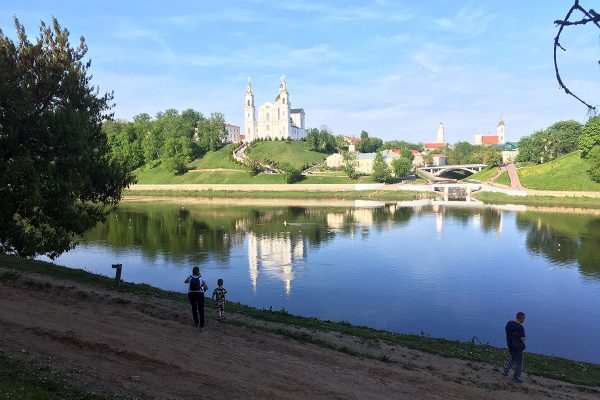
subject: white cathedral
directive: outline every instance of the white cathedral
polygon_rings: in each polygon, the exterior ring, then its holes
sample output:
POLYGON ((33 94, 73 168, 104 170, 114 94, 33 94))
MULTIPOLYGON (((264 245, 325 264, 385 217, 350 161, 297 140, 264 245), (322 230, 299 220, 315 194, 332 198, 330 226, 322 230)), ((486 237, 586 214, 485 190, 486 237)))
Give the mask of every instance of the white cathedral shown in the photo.
POLYGON ((254 96, 250 81, 248 79, 247 90, 245 97, 245 124, 244 128, 245 142, 251 142, 257 139, 273 139, 277 138, 281 140, 290 139, 296 140, 304 138, 306 134, 305 125, 305 111, 301 108, 293 109, 289 100, 289 95, 286 85, 285 76, 282 76, 278 95, 273 102, 266 102, 259 107, 257 115, 254 103, 254 96))

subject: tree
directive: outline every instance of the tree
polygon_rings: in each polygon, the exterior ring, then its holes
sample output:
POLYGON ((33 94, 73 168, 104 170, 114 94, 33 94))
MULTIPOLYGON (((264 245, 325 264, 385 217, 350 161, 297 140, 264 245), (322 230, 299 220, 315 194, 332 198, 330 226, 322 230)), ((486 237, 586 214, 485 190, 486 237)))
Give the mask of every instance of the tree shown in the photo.
POLYGON ((411 172, 413 167, 410 159, 403 157, 398 157, 392 161, 391 166, 393 171, 396 178, 403 178, 407 176, 411 172))
POLYGON ((573 120, 568 121, 560 121, 543 130, 536 131, 532 135, 522 138, 519 143, 519 154, 516 160, 523 162, 530 162, 543 163, 577 150, 577 143, 582 130, 581 124, 573 120))
MULTIPOLYGON (((448 164, 469 164, 476 163, 479 161, 474 157, 474 153, 480 148, 465 141, 461 141, 463 142, 458 142, 444 153, 448 156, 447 160, 448 164)), ((442 152, 441 148, 439 151, 442 152)))
POLYGON ((377 152, 373 162, 373 170, 372 177, 374 181, 379 182, 388 182, 391 178, 391 174, 388 166, 385 161, 381 152, 377 152))
POLYGON ((500 165, 502 162, 502 156, 501 152, 489 146, 480 146, 478 150, 473 154, 473 157, 478 163, 485 164, 489 166, 494 165, 500 165))
POLYGON ((225 126, 224 114, 218 113, 212 113, 209 118, 202 119, 198 124, 199 136, 199 145, 202 152, 215 151, 222 147, 227 137, 227 132, 225 126))
POLYGON ((587 157, 588 153, 592 150, 593 147, 600 145, 600 116, 595 116, 597 117, 590 118, 582 129, 580 137, 579 136, 578 146, 582 153, 582 157, 587 157))
POLYGON ((187 172, 187 164, 193 159, 193 147, 192 140, 188 137, 183 135, 178 137, 174 136, 167 138, 163 147, 164 149, 161 156, 161 161, 168 170, 179 175, 187 172))
POLYGON ((61 27, 54 17, 50 27, 41 21, 39 37, 32 43, 28 39, 24 28, 15 17, 17 44, 0 31, 0 205, 0 253, 29 257, 44 255, 54 258, 75 246, 76 237, 103 220, 108 207, 118 204, 124 188, 134 181, 127 167, 111 155, 106 135, 102 130, 102 121, 113 117, 110 113, 113 97, 111 93, 100 95, 97 88, 91 85, 90 62, 84 60, 88 49, 82 36, 76 48, 69 43, 69 32, 61 27))
POLYGON ((356 171, 356 163, 357 163, 355 155, 346 151, 345 150, 342 154, 343 158, 343 170, 346 175, 351 179, 355 179, 359 176, 358 175, 356 171))
POLYGON ((592 148, 587 155, 587 159, 589 163, 589 166, 587 171, 591 179, 596 182, 600 182, 600 144, 592 148))

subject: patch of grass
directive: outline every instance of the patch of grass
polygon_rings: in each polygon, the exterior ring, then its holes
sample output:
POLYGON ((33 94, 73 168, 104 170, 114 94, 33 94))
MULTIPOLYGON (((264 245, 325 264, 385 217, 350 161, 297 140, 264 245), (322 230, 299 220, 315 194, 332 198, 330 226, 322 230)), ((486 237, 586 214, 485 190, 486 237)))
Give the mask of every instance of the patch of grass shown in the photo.
POLYGON ((538 206, 572 207, 585 208, 600 208, 600 198, 572 196, 561 197, 551 196, 511 196, 503 193, 481 192, 473 195, 473 196, 482 201, 489 204, 512 204, 538 206))
POLYGON ((547 190, 578 191, 600 191, 600 184, 592 181, 586 171, 588 168, 587 162, 580 158, 580 152, 576 151, 543 164, 525 167, 518 169, 520 180, 523 186, 529 189, 547 190))
POLYGON ((510 178, 507 171, 504 171, 495 181, 496 183, 501 184, 506 186, 510 186, 511 184, 510 178))
MULTIPOLYGON (((486 345, 481 345, 437 338, 431 338, 425 335, 400 334, 361 326, 352 325, 346 322, 337 322, 293 315, 284 310, 278 311, 260 309, 231 301, 227 307, 227 312, 240 314, 259 320, 279 323, 285 325, 304 328, 315 331, 326 331, 337 332, 368 340, 379 340, 389 343, 450 358, 455 358, 486 363, 497 366, 501 365, 507 358, 506 350, 486 345)), ((11 271, 34 272, 57 278, 73 280, 107 288, 117 291, 141 295, 187 302, 183 293, 162 290, 148 285, 123 282, 117 289, 111 278, 90 273, 81 269, 72 269, 37 260, 23 259, 14 256, 0 255, 0 268, 11 271)), ((595 387, 600 384, 600 365, 569 360, 558 357, 527 353, 527 373, 567 382, 595 387)), ((286 336, 340 351, 344 351, 336 345, 306 334, 293 332, 282 329, 281 332, 273 331, 286 336)), ((213 304, 207 300, 207 307, 213 304)), ((348 349, 351 355, 354 350, 348 349)), ((361 357, 367 357, 360 352, 361 357)))
POLYGON ((247 156, 251 158, 262 162, 279 164, 288 163, 298 169, 303 169, 323 161, 327 158, 327 154, 322 153, 309 150, 308 143, 301 141, 266 141, 262 142, 258 142, 251 146, 247 152, 247 156))
POLYGON ((120 400, 124 400, 128 398, 120 396, 100 394, 89 391, 83 391, 70 385, 63 376, 52 371, 47 367, 30 363, 29 364, 0 354, 0 398, 14 400, 120 400))
POLYGON ((244 166, 237 163, 232 159, 232 153, 235 148, 239 146, 238 144, 229 144, 214 152, 210 151, 206 153, 203 157, 192 161, 188 166, 189 169, 202 169, 225 168, 230 169, 245 170, 244 166))
POLYGON ((487 168, 472 175, 466 177, 465 179, 483 182, 487 181, 495 176, 499 171, 498 167, 494 166, 487 168))

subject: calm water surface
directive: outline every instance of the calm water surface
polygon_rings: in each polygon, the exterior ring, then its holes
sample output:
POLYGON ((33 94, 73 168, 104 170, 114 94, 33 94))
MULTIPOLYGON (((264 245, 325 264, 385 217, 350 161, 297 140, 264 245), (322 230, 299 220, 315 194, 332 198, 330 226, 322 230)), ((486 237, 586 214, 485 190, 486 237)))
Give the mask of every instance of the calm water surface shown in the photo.
POLYGON ((125 202, 106 221, 87 233, 77 248, 57 259, 58 263, 112 276, 111 263, 122 263, 124 280, 147 283, 169 290, 187 291, 183 281, 194 265, 198 265, 213 289, 218 278, 224 279, 230 299, 259 307, 287 310, 295 314, 338 320, 400 332, 420 333, 464 341, 474 338, 501 347, 504 343, 503 325, 521 309, 527 314, 528 351, 600 363, 600 214, 593 211, 586 215, 539 211, 519 211, 525 208, 437 205, 423 201, 394 203, 364 202, 325 202, 294 201, 230 201, 154 199, 142 202, 125 202))

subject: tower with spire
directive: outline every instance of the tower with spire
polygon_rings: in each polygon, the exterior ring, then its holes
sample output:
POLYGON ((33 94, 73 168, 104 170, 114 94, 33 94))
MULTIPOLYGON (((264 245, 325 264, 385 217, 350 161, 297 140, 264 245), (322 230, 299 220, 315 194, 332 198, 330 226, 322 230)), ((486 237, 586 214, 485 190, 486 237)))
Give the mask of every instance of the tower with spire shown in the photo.
POLYGON ((444 126, 440 121, 437 131, 437 138, 436 143, 440 143, 445 144, 444 126))
POLYGON ((249 142, 253 141, 256 137, 256 111, 254 103, 254 97, 251 85, 250 78, 248 78, 247 89, 245 97, 245 121, 244 128, 245 140, 249 142))
POLYGON ((498 143, 501 144, 505 144, 506 142, 505 129, 505 124, 503 120, 502 115, 498 124, 497 129, 498 143))

